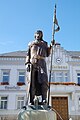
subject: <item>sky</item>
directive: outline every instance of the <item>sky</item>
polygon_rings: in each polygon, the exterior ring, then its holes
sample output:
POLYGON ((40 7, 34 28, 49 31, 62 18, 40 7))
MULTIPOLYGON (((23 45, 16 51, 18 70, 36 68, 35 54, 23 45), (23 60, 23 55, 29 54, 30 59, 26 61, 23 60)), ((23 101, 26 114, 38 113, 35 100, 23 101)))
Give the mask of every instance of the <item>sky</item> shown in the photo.
POLYGON ((80 0, 0 0, 0 54, 5 53, 17 51, 24 51, 28 49, 28 44, 29 42, 34 40, 34 33, 38 30, 42 30, 43 32, 43 39, 49 43, 47 44, 50 44, 52 39, 52 28, 53 24, 54 8, 56 2, 56 16, 60 27, 60 31, 55 33, 54 38, 57 43, 60 43, 63 48, 68 51, 80 51, 80 10, 80 0))

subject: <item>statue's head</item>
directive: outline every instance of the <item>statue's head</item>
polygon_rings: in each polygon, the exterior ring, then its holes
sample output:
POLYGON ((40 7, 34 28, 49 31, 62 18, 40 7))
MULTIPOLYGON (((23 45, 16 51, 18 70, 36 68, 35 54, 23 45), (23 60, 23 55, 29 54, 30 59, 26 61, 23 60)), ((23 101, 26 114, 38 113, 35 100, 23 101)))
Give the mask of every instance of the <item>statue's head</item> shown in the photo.
POLYGON ((38 40, 42 40, 43 34, 44 33, 40 30, 37 30, 34 35, 35 39, 38 40))

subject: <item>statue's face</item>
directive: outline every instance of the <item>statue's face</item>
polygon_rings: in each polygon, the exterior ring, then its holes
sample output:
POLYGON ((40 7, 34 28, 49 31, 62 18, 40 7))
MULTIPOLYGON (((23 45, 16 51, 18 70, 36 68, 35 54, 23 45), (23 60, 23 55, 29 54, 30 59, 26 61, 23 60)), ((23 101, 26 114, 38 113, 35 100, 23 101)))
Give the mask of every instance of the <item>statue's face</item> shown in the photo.
POLYGON ((35 39, 38 40, 40 40, 42 38, 42 34, 40 33, 36 33, 35 35, 35 39))

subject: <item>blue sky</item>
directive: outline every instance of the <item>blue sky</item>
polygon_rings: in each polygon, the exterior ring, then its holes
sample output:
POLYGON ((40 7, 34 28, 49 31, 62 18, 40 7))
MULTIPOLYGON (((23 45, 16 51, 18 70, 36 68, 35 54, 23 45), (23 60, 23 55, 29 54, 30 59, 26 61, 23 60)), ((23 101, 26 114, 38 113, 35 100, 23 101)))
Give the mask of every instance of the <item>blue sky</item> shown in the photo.
POLYGON ((75 51, 80 51, 80 10, 80 0, 0 0, 0 54, 10 52, 22 50, 27 50, 28 43, 34 39, 34 35, 35 31, 40 29, 41 30, 43 31, 44 37, 43 37, 50 45, 50 43, 52 39, 52 34, 53 16, 54 6, 56 2, 57 8, 56 13, 58 22, 60 27, 60 31, 55 34, 55 38, 56 42, 60 43, 62 47, 66 50, 75 51))

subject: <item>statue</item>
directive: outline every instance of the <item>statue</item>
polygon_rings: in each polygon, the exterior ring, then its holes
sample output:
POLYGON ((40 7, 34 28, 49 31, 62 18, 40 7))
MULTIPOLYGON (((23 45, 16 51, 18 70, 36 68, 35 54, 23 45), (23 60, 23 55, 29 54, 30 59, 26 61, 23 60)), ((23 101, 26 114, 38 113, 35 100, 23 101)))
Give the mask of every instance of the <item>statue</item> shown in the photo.
POLYGON ((28 72, 30 68, 29 64, 30 62, 32 66, 31 75, 30 92, 29 90, 30 94, 30 102, 33 106, 34 105, 34 101, 35 95, 38 96, 42 95, 40 96, 42 96, 42 100, 41 100, 40 104, 44 104, 47 103, 47 98, 48 82, 48 78, 47 71, 46 62, 45 58, 49 56, 50 54, 51 46, 51 44, 49 48, 47 42, 43 40, 43 32, 41 30, 37 30, 39 31, 35 32, 34 36, 35 40, 34 40, 29 44, 29 48, 27 52, 27 56, 26 59, 27 57, 26 61, 27 67, 28 72))

